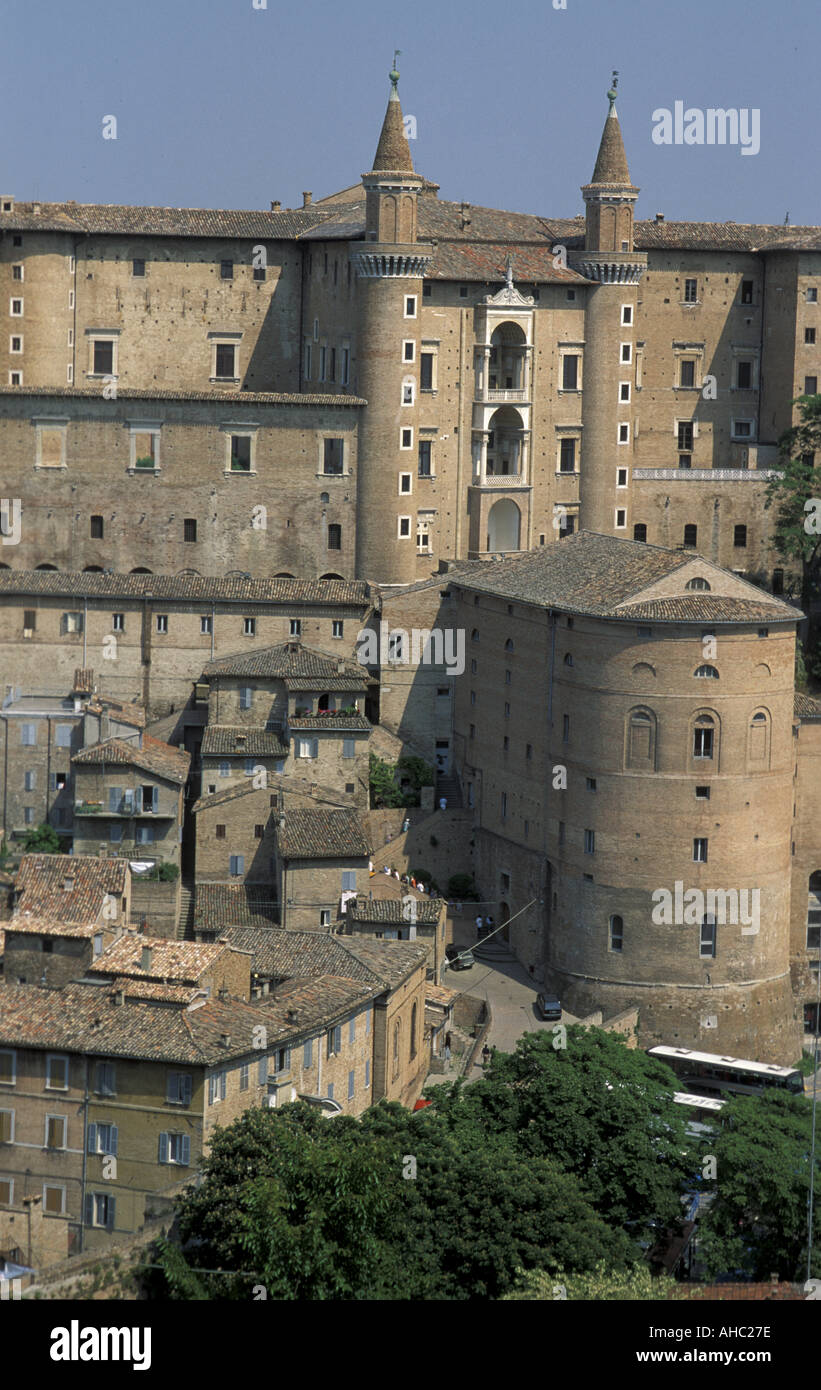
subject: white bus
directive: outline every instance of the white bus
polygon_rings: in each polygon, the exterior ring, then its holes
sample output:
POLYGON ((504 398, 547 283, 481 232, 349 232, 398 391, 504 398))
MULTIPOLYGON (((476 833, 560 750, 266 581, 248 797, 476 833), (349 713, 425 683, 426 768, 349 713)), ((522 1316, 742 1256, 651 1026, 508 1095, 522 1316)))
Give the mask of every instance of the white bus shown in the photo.
POLYGON ((709 1095, 736 1094, 749 1095, 774 1088, 784 1089, 793 1094, 803 1094, 803 1077, 797 1069, 663 1045, 647 1049, 647 1055, 657 1058, 671 1067, 686 1089, 686 1093, 705 1093, 709 1095))

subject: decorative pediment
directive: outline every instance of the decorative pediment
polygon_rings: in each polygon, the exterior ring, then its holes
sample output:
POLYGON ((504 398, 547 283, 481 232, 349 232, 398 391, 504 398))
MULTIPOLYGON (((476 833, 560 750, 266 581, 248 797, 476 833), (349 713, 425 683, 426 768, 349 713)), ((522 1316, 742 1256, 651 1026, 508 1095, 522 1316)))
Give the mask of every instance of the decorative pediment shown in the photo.
POLYGON ((493 306, 527 308, 535 307, 535 299, 531 296, 524 295, 510 283, 506 283, 496 294, 485 296, 481 302, 487 306, 493 306))

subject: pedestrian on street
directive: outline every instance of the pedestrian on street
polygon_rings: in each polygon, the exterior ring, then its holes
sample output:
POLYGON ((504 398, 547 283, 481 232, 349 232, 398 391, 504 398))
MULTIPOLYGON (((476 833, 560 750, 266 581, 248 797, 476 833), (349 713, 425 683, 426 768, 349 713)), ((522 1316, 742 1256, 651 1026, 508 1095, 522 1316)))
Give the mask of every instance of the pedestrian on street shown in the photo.
POLYGON ((440 797, 439 802, 439 808, 441 811, 445 811, 447 807, 447 797, 440 797))
POLYGON ((482 933, 483 921, 481 914, 476 916, 475 922, 477 933, 477 940, 481 937, 482 933))
POLYGON ((482 1055, 483 1065, 486 1066, 490 1058, 490 1050, 486 1042, 482 1050, 482 1055))
POLYGON ((487 935, 492 931, 494 925, 494 921, 491 915, 485 916, 485 929, 487 935))

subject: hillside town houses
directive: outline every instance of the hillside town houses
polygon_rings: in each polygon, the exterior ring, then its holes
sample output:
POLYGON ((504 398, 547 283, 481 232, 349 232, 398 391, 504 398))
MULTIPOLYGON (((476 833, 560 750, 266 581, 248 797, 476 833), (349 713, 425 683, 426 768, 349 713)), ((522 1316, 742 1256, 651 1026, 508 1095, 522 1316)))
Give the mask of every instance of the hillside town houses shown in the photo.
POLYGON ((763 500, 799 395, 817 393, 821 229, 634 220, 636 200, 613 91, 581 216, 511 213, 440 199, 438 185, 414 170, 394 74, 373 164, 356 184, 292 210, 230 212, 0 200, 0 283, 15 322, 0 345, 0 459, 4 491, 20 500, 20 537, 0 550, 0 1252, 44 1264, 150 1227, 195 1177, 215 1131, 250 1109, 306 1101, 331 1121, 385 1100, 412 1107, 443 1053, 465 995, 447 959, 463 907, 448 880, 471 880, 516 961, 577 1016, 638 1010, 638 1039, 791 1064, 821 1028, 821 701, 795 688, 798 609, 763 500), (656 894, 675 887, 758 896, 755 925, 703 911, 664 925, 652 915, 656 894), (385 763, 406 795, 401 806, 381 806, 375 780, 385 763), (43 826, 55 834, 50 853, 26 845, 43 826))

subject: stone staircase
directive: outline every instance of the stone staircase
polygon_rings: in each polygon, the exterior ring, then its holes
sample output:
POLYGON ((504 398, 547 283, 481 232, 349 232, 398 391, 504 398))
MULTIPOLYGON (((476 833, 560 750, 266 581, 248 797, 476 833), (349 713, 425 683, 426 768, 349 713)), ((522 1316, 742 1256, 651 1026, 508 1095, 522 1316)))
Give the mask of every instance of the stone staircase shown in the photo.
POLYGON ((448 809, 463 809, 463 799, 460 784, 456 776, 439 774, 436 779, 435 796, 435 806, 438 810, 440 798, 446 798, 448 809))
POLYGON ((194 940, 194 916, 195 900, 194 885, 182 883, 180 889, 180 911, 177 935, 181 939, 194 940))
POLYGON ((482 939, 472 944, 470 948, 473 954, 477 959, 488 962, 500 962, 515 959, 514 954, 507 943, 503 941, 501 932, 487 940, 482 939))

